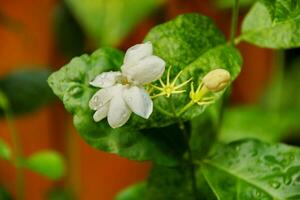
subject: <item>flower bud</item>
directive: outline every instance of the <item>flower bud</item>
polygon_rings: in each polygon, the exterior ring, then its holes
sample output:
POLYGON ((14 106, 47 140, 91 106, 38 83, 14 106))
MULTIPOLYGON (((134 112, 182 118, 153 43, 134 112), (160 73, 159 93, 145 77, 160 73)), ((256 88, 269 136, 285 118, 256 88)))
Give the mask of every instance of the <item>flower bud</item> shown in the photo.
POLYGON ((216 69, 211 71, 203 77, 203 84, 206 88, 212 92, 218 92, 222 90, 230 83, 231 79, 230 73, 227 70, 223 69, 216 69))

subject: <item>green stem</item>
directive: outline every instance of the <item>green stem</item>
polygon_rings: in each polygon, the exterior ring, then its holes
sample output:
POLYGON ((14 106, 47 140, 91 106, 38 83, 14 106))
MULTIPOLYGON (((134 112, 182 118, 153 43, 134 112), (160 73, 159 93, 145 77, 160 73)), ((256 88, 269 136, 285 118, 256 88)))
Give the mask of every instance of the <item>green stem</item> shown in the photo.
POLYGON ((188 160, 190 169, 190 173, 192 185, 192 189, 194 194, 195 200, 199 200, 198 196, 197 187, 196 176, 194 162, 192 151, 189 145, 189 135, 185 127, 184 123, 180 117, 181 116, 176 114, 176 110, 172 100, 170 100, 170 105, 171 105, 174 116, 177 120, 179 128, 181 131, 183 135, 185 141, 187 145, 188 160))
POLYGON ((274 71, 275 70, 274 74, 273 83, 275 83, 276 90, 275 90, 273 95, 274 97, 275 98, 271 101, 273 102, 272 108, 277 114, 277 116, 280 116, 281 106, 281 100, 284 81, 284 71, 285 57, 284 52, 283 50, 278 50, 276 53, 275 62, 275 64, 276 62, 274 71))
POLYGON ((14 118, 11 110, 8 104, 4 108, 3 106, 4 113, 8 126, 13 145, 13 162, 16 168, 16 188, 17 200, 22 200, 24 199, 25 189, 24 191, 25 182, 23 169, 20 162, 21 162, 20 158, 22 158, 22 149, 20 139, 14 122, 14 118))
POLYGON ((235 45, 235 37, 237 30, 238 25, 239 9, 239 0, 233 0, 235 1, 232 10, 231 26, 230 37, 230 43, 231 45, 235 45))

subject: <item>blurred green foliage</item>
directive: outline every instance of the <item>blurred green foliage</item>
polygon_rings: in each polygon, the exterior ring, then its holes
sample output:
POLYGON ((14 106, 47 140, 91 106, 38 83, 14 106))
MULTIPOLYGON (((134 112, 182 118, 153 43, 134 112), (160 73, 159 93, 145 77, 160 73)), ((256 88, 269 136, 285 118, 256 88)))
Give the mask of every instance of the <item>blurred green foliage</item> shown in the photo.
POLYGON ((0 200, 13 200, 12 196, 11 196, 7 190, 2 186, 0 184, 0 200))
POLYGON ((49 200, 74 200, 76 199, 74 195, 71 190, 68 189, 63 187, 53 187, 55 188, 51 188, 51 189, 46 195, 46 199, 49 200))
MULTIPOLYGON (((43 69, 25 69, 23 70, 15 71, 7 75, 0 77, 0 90, 6 97, 8 101, 10 108, 14 114, 22 114, 34 111, 43 106, 51 102, 56 99, 53 93, 47 83, 47 79, 51 72, 51 71, 43 69)), ((0 115, 4 116, 3 115, 3 111, 0 107, 0 115)), ((0 103, 4 101, 0 99, 0 103)))
POLYGON ((89 36, 93 38, 97 42, 98 46, 113 46, 118 45, 121 40, 140 22, 162 4, 164 0, 96 0, 65 0, 65 2, 69 7, 75 17, 89 36))
POLYGON ((65 171, 65 166, 64 161, 61 155, 56 152, 49 150, 45 151, 40 151, 29 156, 28 158, 24 159, 24 167, 28 168, 33 171, 38 173, 50 179, 56 180, 61 178, 64 175, 65 171))
POLYGON ((9 160, 11 157, 11 151, 8 145, 1 139, 0 140, 0 158, 4 159, 5 160, 9 160))
POLYGON ((68 57, 72 57, 77 56, 83 53, 85 44, 85 36, 80 26, 76 20, 73 16, 69 9, 65 4, 61 4, 56 7, 54 14, 53 20, 54 26, 55 42, 58 50, 64 55, 68 57))

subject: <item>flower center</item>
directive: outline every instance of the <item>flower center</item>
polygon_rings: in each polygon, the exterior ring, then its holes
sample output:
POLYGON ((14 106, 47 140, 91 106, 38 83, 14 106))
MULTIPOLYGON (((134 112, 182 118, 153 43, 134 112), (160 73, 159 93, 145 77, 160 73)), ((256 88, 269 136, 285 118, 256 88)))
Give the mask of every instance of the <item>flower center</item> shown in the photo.
POLYGON ((130 84, 129 80, 126 78, 128 77, 122 76, 120 80, 120 82, 122 85, 126 85, 130 84))

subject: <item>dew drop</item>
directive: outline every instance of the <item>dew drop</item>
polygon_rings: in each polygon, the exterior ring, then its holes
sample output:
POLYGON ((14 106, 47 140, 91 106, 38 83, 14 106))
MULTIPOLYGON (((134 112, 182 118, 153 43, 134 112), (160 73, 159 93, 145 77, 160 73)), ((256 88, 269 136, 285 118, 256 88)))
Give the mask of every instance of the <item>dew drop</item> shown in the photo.
POLYGON ((271 181, 270 183, 271 187, 275 188, 273 189, 278 189, 279 188, 281 184, 279 182, 275 181, 271 181))
POLYGON ((255 195, 257 196, 255 197, 260 197, 261 195, 262 194, 258 191, 256 191, 255 195))
POLYGON ((284 184, 287 185, 291 184, 292 180, 291 177, 287 176, 288 177, 284 177, 284 184))

